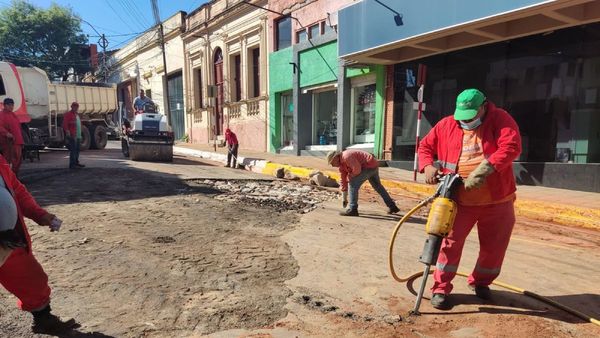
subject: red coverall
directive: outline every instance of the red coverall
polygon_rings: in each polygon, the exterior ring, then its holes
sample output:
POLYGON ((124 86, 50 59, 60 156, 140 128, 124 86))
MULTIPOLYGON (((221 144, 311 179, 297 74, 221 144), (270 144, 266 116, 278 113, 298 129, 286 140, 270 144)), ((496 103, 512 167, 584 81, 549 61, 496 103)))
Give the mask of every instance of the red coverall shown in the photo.
POLYGON ((21 131, 21 124, 18 118, 14 112, 3 110, 0 114, 0 148, 2 149, 4 157, 8 163, 12 164, 12 170, 17 175, 21 164, 21 155, 24 142, 21 131), (13 135, 12 142, 7 136, 8 132, 13 135))
POLYGON ((366 169, 374 169, 379 167, 378 162, 372 154, 363 151, 350 149, 342 152, 340 158, 339 171, 341 175, 341 191, 347 191, 349 179, 355 177, 361 173, 363 168, 366 169))
MULTIPOLYGON (((512 162, 521 153, 521 140, 518 126, 512 117, 505 111, 488 102, 487 111, 479 130, 483 155, 496 170, 485 179, 488 187, 491 203, 483 205, 462 205, 459 198, 457 214, 452 232, 443 241, 434 276, 433 293, 449 294, 453 287, 451 282, 457 271, 466 237, 477 222, 480 250, 476 266, 468 279, 468 284, 488 286, 499 274, 515 221, 513 202, 516 189, 515 179, 512 170, 512 162)), ((436 159, 441 166, 442 174, 455 173, 459 167, 463 143, 463 131, 451 115, 438 122, 421 142, 419 148, 419 170, 423 173, 425 167, 433 164, 436 159)))
POLYGON ((0 157, 0 176, 4 180, 6 187, 13 196, 18 210, 18 218, 17 231, 26 239, 27 247, 14 249, 6 261, 0 268, 0 283, 7 290, 18 298, 18 306, 25 311, 33 311, 40 310, 49 304, 51 291, 48 282, 48 277, 41 266, 32 253, 31 239, 24 222, 23 216, 27 217, 39 223, 41 218, 45 216, 48 212, 41 208, 26 189, 18 180, 14 173, 10 170, 8 164, 0 157))

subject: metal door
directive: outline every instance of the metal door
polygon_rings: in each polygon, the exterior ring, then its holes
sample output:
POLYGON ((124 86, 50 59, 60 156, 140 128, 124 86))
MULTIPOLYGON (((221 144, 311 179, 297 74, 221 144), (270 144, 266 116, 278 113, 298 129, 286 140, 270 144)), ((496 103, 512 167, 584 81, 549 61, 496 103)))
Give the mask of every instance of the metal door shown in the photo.
POLYGON ((169 105, 170 110, 172 127, 175 139, 179 140, 183 138, 185 134, 184 108, 183 91, 183 83, 182 72, 178 72, 168 77, 169 105))

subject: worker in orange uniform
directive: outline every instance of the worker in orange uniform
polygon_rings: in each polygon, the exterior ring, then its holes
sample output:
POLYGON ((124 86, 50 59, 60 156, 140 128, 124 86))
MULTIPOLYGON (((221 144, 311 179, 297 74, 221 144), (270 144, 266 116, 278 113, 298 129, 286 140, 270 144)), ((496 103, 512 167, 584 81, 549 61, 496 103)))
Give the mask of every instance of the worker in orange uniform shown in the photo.
POLYGON ((21 164, 22 156, 22 151, 24 142, 21 130, 21 124, 17 116, 13 111, 14 107, 14 100, 10 98, 5 98, 3 102, 4 107, 0 115, 0 146, 3 156, 11 166, 14 173, 17 175, 21 164))
POLYGON ((350 149, 342 152, 336 151, 332 151, 327 154, 327 163, 334 167, 337 167, 341 175, 341 187, 343 203, 344 208, 348 206, 347 210, 340 212, 341 216, 359 216, 358 209, 358 196, 361 185, 368 180, 375 191, 381 196, 388 208, 388 214, 399 213, 399 209, 382 184, 379 175, 378 162, 372 154, 364 151, 350 149))
POLYGON ((236 134, 228 128, 227 128, 225 132, 225 137, 226 143, 228 150, 227 159, 227 163, 224 167, 230 167, 230 163, 232 168, 237 168, 236 162, 237 162, 239 143, 236 134))
POLYGON ((464 179, 464 184, 458 190, 456 196, 458 208, 453 228, 448 237, 444 239, 436 266, 431 302, 433 307, 445 310, 451 306, 448 297, 453 288, 452 281, 456 274, 466 238, 473 226, 477 224, 480 247, 478 260, 467 282, 469 286, 479 298, 490 299, 491 293, 489 286, 499 274, 515 221, 514 205, 516 186, 511 164, 521 153, 521 138, 517 124, 507 112, 488 101, 482 92, 476 89, 467 89, 458 95, 454 115, 446 117, 436 124, 421 142, 419 148, 419 168, 428 184, 436 184, 438 174, 458 173, 464 179))
POLYGON ((18 298, 18 305, 21 309, 32 313, 34 322, 32 328, 35 333, 44 333, 57 334, 74 327, 77 323, 73 319, 64 322, 51 313, 50 302, 50 296, 51 290, 48 284, 48 277, 42 267, 33 254, 32 249, 31 239, 24 221, 24 217, 30 218, 40 225, 49 227, 51 231, 58 231, 63 223, 56 216, 41 208, 27 190, 19 181, 14 173, 10 169, 8 163, 0 157, 0 283, 8 291, 18 298))
POLYGON ((63 118, 62 127, 65 133, 65 137, 70 151, 69 164, 70 169, 82 168, 86 166, 79 162, 80 146, 82 138, 82 126, 80 117, 78 111, 80 105, 76 102, 72 102, 70 111, 66 112, 63 118))

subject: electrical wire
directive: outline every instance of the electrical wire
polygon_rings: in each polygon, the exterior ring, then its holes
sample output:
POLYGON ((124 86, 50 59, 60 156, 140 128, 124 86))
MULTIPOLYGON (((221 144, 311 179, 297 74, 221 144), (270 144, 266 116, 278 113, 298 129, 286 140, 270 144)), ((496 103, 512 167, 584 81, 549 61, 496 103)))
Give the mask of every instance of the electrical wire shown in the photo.
POLYGON ((130 6, 130 3, 125 0, 119 0, 118 2, 123 9, 124 9, 126 13, 129 13, 129 16, 133 18, 133 20, 137 25, 143 29, 146 27, 146 24, 141 21, 140 16, 144 17, 143 16, 142 13, 140 13, 130 6))
POLYGON ((112 6, 108 0, 105 0, 105 2, 122 22, 132 31, 136 31, 138 29, 133 29, 128 23, 127 21, 122 18, 116 9, 112 6))

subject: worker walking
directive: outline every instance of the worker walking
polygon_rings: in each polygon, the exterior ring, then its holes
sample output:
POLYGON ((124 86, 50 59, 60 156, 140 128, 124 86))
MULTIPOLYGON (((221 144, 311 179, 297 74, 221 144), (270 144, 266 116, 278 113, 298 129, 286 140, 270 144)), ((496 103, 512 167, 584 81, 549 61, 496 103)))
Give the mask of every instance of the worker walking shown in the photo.
POLYGON ((388 208, 388 214, 396 213, 400 211, 382 184, 379 175, 378 162, 372 154, 358 150, 346 150, 342 152, 336 151, 332 151, 327 154, 327 163, 334 167, 338 167, 341 177, 341 189, 344 209, 348 206, 347 210, 340 212, 341 216, 359 216, 358 209, 358 196, 361 185, 368 180, 373 188, 383 199, 388 208))
POLYGON ((421 142, 418 151, 420 172, 425 174, 427 184, 436 184, 438 174, 458 173, 464 180, 464 185, 459 187, 456 196, 458 208, 453 228, 448 237, 443 240, 434 275, 431 302, 434 308, 443 309, 450 307, 448 296, 453 289, 452 281, 456 274, 466 238, 475 224, 477 225, 480 248, 478 260, 467 282, 478 297, 488 300, 491 296, 489 286, 499 274, 515 222, 514 205, 516 186, 511 164, 521 152, 521 139, 517 124, 509 114, 486 99, 483 93, 476 89, 467 89, 458 95, 454 115, 446 117, 436 124, 421 142))
POLYGON ((25 216, 44 226, 48 226, 51 231, 59 231, 62 222, 54 215, 41 208, 11 170, 6 162, 0 158, 0 282, 4 288, 18 298, 18 305, 22 310, 32 312, 34 323, 32 328, 35 333, 58 333, 77 324, 72 320, 64 322, 51 313, 50 302, 50 296, 51 290, 48 284, 48 277, 39 263, 34 256, 32 250, 31 239, 23 218, 25 216))
POLYGON ((227 128, 225 132, 225 136, 226 144, 228 148, 227 163, 224 167, 229 167, 231 162, 232 162, 231 168, 237 168, 236 163, 237 162, 239 143, 236 134, 227 128))
POLYGON ((15 175, 19 175, 18 174, 22 159, 22 151, 24 143, 21 128, 21 123, 16 115, 13 111, 14 107, 14 100, 10 98, 5 98, 3 101, 4 108, 0 114, 0 147, 2 150, 2 154, 6 161, 6 162, 10 164, 15 175))
POLYGON ((79 163, 80 144, 82 139, 81 124, 81 120, 78 111, 80 105, 76 102, 71 103, 71 110, 66 113, 63 118, 62 128, 63 128, 70 152, 69 163, 69 169, 83 168, 85 165, 79 163))

